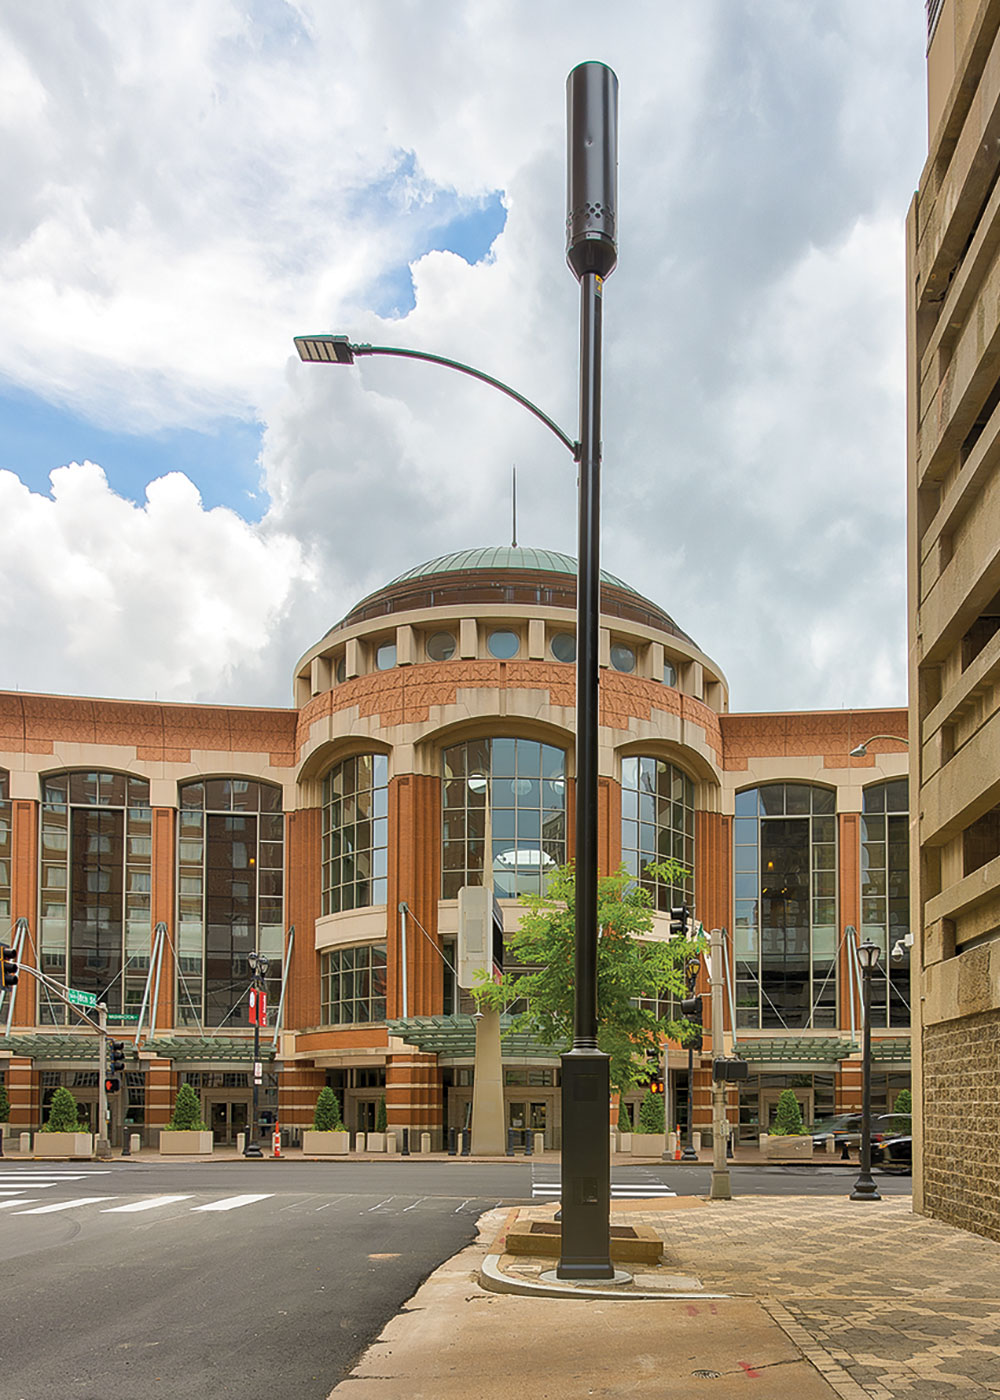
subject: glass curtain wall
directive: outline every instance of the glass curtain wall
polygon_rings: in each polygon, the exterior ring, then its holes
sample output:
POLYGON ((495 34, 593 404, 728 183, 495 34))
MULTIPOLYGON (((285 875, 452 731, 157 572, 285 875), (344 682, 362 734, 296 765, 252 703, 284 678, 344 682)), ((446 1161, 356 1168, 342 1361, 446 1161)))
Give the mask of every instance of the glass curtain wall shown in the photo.
MULTIPOLYGON (((109 1015, 138 1012, 148 973, 151 938, 151 817, 148 780, 109 772, 71 771, 44 777, 41 818, 40 935, 42 971, 60 983, 93 994, 108 1004, 109 1015)), ((39 987, 39 1021, 44 1024, 66 1024, 67 1009, 39 987)))
POLYGON ((335 950, 323 955, 321 971, 321 1015, 323 1024, 361 1024, 386 1021, 386 982, 387 946, 385 942, 335 950))
POLYGON ((265 986, 272 1023, 280 995, 283 949, 283 889, 284 823, 281 788, 270 784, 233 777, 192 782, 181 786, 178 849, 178 966, 176 1016, 178 1024, 239 1027, 247 1025, 247 994, 250 980, 249 953, 259 951, 270 959, 265 986))
POLYGON ((876 943, 881 948, 881 958, 872 978, 872 1025, 878 1027, 910 1027, 910 951, 903 943, 903 959, 892 960, 892 947, 909 932, 909 906, 908 779, 901 778, 867 787, 863 792, 861 828, 862 938, 876 943))
POLYGON ((734 919, 737 1026, 752 1028, 823 1028, 836 1026, 837 872, 835 793, 829 789, 789 782, 737 793, 734 824, 734 919))
POLYGON ((324 781, 322 913, 327 914, 385 903, 387 898, 388 790, 388 759, 385 755, 372 753, 350 757, 331 769, 324 781))
POLYGON ((622 859, 639 884, 652 892, 655 909, 667 911, 674 906, 693 902, 695 854, 694 841, 694 783, 682 770, 664 760, 645 756, 633 756, 622 759, 622 859), (670 884, 655 879, 646 870, 647 865, 669 859, 678 860, 689 873, 682 881, 670 884))
POLYGON ((443 818, 442 897, 456 898, 461 886, 484 884, 484 861, 491 861, 494 892, 499 897, 516 897, 524 893, 543 893, 547 874, 566 861, 566 804, 565 751, 546 744, 521 738, 473 739, 443 751, 443 818))

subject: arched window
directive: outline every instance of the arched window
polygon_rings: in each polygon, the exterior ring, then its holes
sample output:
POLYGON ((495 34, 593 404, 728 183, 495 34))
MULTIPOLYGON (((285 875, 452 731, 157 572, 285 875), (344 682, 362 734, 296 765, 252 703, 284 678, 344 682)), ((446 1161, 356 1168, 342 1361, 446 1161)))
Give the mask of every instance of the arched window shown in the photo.
MULTIPOLYGON (((62 984, 93 994, 107 1003, 109 1014, 138 1009, 147 979, 151 937, 151 817, 148 780, 122 774, 89 770, 50 774, 43 779, 41 818, 40 943, 41 970, 62 984)), ((39 1019, 42 1024, 66 1024, 66 1008, 39 989, 39 1019)))
POLYGON ((543 893, 547 874, 566 861, 566 808, 565 751, 554 746, 522 738, 475 739, 445 750, 443 757, 443 810, 442 897, 455 898, 463 885, 483 885, 485 871, 498 897, 515 897, 524 893, 543 893))
POLYGON ((737 1026, 789 1028, 832 1027, 836 1025, 837 865, 835 798, 833 790, 804 784, 780 783, 737 793, 734 824, 734 919, 737 1026))
POLYGON ((324 782, 323 880, 323 913, 327 914, 385 903, 387 898, 388 792, 388 760, 385 755, 371 753, 350 757, 331 769, 324 782))
POLYGON ((270 959, 265 984, 272 1015, 280 994, 283 948, 283 883, 284 821, 280 786, 231 776, 181 784, 178 841, 178 971, 176 1021, 181 1024, 245 1026, 247 1018, 236 1009, 246 1000, 251 974, 248 959, 251 952, 261 952, 270 959))
POLYGON ((12 846, 12 809, 9 794, 9 774, 6 769, 0 768, 0 927, 5 933, 11 924, 11 868, 12 846))
POLYGON ((694 884, 694 783, 682 770, 665 760, 644 756, 633 756, 622 759, 622 859, 639 884, 653 892, 655 908, 663 910, 691 901, 694 884), (685 866, 690 875, 674 884, 665 884, 648 874, 646 866, 669 859, 676 860, 685 866))
POLYGON ((910 1026, 910 955, 904 939, 909 930, 909 910, 908 779, 900 778, 864 788, 860 831, 861 893, 862 902, 861 937, 880 946, 881 956, 872 984, 872 1026, 910 1026), (900 942, 901 957, 893 959, 892 950, 900 942))

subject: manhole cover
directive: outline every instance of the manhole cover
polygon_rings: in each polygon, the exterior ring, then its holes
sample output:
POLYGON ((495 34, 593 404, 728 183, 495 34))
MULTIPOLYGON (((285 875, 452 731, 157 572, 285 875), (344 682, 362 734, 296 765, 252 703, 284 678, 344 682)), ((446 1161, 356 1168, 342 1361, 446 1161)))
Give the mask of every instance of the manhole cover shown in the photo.
POLYGON ((720 1378, 722 1373, 707 1369, 698 1369, 691 1373, 693 1377, 698 1378, 709 1379, 720 1378))

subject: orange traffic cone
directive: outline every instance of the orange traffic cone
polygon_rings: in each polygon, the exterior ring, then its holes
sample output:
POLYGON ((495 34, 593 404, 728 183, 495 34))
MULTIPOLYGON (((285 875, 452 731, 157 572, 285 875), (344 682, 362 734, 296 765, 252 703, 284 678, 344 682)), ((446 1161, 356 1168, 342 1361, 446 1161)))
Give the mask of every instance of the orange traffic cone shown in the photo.
POLYGON ((680 1128, 677 1124, 676 1129, 674 1160, 676 1161, 680 1161, 682 1157, 682 1152, 680 1144, 680 1128))

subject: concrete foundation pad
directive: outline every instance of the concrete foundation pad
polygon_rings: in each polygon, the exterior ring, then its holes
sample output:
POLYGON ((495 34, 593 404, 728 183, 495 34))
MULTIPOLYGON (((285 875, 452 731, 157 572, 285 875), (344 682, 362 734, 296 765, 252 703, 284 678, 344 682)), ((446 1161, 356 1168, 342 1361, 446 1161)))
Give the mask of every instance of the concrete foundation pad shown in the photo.
MULTIPOLYGON (((561 1253, 561 1227, 557 1222, 546 1220, 522 1220, 508 1227, 506 1234, 506 1253, 548 1258, 558 1258, 561 1253)), ((663 1256, 663 1240, 650 1226, 636 1224, 632 1225, 612 1225, 610 1232, 610 1256, 613 1261, 658 1264, 663 1256)))

